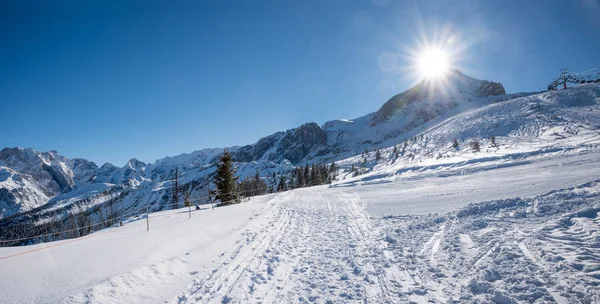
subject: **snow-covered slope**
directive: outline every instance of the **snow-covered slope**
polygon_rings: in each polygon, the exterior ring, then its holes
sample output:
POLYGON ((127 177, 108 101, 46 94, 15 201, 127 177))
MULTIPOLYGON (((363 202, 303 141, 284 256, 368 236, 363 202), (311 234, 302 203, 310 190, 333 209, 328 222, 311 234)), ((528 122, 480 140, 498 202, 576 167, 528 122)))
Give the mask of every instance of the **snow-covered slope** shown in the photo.
POLYGON ((550 160, 540 159, 492 170, 477 168, 439 177, 428 174, 406 175, 392 182, 381 179, 378 183, 341 187, 318 186, 252 198, 249 202, 212 210, 207 206, 188 217, 187 209, 169 210, 150 214, 150 231, 146 232, 145 217, 131 217, 122 227, 116 226, 81 238, 21 247, 0 248, 0 303, 372 303, 598 303, 600 299, 600 270, 597 262, 600 257, 600 188, 597 173, 600 168, 600 150, 586 154, 560 155, 550 160))
POLYGON ((468 164, 479 163, 488 167, 493 159, 495 166, 513 162, 517 159, 524 161, 533 157, 550 157, 558 153, 575 153, 598 148, 600 137, 600 85, 585 85, 562 91, 551 91, 512 99, 466 110, 446 119, 440 119, 417 135, 396 146, 397 154, 393 154, 393 147, 381 150, 382 159, 377 161, 373 152, 343 160, 339 163, 344 167, 366 165, 372 171, 351 180, 367 180, 385 177, 393 180, 396 175, 413 170, 418 167, 420 171, 444 168, 449 171, 457 170, 461 163, 468 164))
POLYGON ((361 153, 365 150, 388 147, 404 140, 416 134, 437 120, 449 117, 464 110, 488 104, 501 99, 509 98, 501 84, 477 79, 464 75, 459 70, 453 70, 444 82, 433 82, 423 81, 412 88, 391 98, 377 111, 359 118, 329 121, 321 126, 311 123, 283 132, 279 132, 261 139, 255 144, 242 147, 234 154, 236 158, 243 161, 260 160, 268 160, 279 162, 285 159, 296 165, 308 162, 337 160, 361 153))

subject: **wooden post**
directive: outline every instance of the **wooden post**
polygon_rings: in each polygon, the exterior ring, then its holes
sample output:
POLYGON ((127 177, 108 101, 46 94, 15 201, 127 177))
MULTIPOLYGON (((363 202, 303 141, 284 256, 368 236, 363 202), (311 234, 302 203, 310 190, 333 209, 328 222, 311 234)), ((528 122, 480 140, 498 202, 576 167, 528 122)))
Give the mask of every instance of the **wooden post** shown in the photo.
POLYGON ((149 219, 148 206, 146 206, 146 211, 147 227, 147 231, 149 231, 149 219))
POLYGON ((189 217, 191 220, 191 202, 188 201, 189 213, 189 217))

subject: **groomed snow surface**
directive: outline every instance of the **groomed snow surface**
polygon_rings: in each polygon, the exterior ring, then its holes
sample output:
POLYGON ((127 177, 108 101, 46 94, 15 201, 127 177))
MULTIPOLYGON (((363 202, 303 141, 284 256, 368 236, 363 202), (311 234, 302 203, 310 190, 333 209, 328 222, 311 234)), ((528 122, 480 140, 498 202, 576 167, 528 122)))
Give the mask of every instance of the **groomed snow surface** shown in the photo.
POLYGON ((82 238, 23 247, 0 248, 0 303, 383 303, 600 303, 600 150, 587 150, 580 153, 552 154, 546 157, 534 157, 504 165, 466 162, 454 164, 451 171, 443 166, 396 175, 391 179, 343 180, 331 186, 312 187, 254 198, 241 205, 193 211, 191 220, 186 209, 151 214, 147 233, 145 218, 132 219, 123 226, 103 230, 82 238))

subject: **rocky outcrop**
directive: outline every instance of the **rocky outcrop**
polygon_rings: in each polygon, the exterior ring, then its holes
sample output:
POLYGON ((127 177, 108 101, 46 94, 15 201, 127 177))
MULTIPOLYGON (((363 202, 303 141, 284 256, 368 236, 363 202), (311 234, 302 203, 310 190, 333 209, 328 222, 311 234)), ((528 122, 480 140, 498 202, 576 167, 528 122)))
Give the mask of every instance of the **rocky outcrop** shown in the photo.
POLYGON ((428 97, 429 91, 425 87, 425 83, 421 83, 402 93, 396 95, 389 99, 376 113, 373 119, 373 123, 381 122, 387 119, 392 116, 395 112, 400 110, 406 107, 410 103, 418 101, 423 100, 428 97))
POLYGON ((75 184, 71 172, 67 166, 62 166, 62 157, 56 157, 56 151, 44 152, 37 152, 32 149, 16 148, 6 148, 0 151, 0 166, 5 166, 14 170, 22 174, 26 174, 30 176, 34 179, 39 182, 41 189, 46 195, 51 196, 72 190, 75 184))
POLYGON ((327 145, 327 134, 317 123, 307 123, 297 128, 288 130, 285 132, 279 132, 261 139, 254 144, 241 147, 233 153, 234 160, 240 162, 249 162, 259 160, 267 160, 279 163, 284 160, 288 160, 293 164, 298 164, 313 152, 327 145))
POLYGON ((372 121, 372 124, 380 123, 388 119, 397 112, 405 108, 410 104, 414 102, 419 102, 427 99, 432 100, 436 99, 444 102, 450 100, 470 100, 474 98, 483 97, 494 96, 506 94, 504 87, 501 83, 475 79, 465 75, 456 69, 452 69, 443 80, 424 80, 413 87, 402 93, 396 95, 386 102, 375 114, 372 121))
POLYGON ((493 82, 485 80, 483 80, 480 85, 476 92, 476 95, 480 97, 494 96, 507 94, 502 84, 498 82, 493 82))

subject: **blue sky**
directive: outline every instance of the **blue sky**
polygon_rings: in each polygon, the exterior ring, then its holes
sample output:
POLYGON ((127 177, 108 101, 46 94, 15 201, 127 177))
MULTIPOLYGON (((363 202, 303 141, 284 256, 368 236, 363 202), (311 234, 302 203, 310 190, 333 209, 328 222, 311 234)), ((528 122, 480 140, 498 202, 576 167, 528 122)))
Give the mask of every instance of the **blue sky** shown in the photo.
POLYGON ((382 0, 360 1, 336 0, 314 1, 23 1, 0 0, 0 147, 31 147, 37 150, 56 150, 68 157, 83 157, 101 164, 108 161, 120 166, 133 156, 145 162, 202 148, 249 144, 264 136, 312 121, 319 123, 334 119, 358 117, 378 109, 388 98, 408 88, 416 79, 407 69, 423 42, 438 43, 447 38, 453 38, 452 48, 460 50, 454 65, 470 76, 502 82, 508 92, 543 90, 563 66, 579 72, 600 65, 600 1, 400 1, 382 0))

